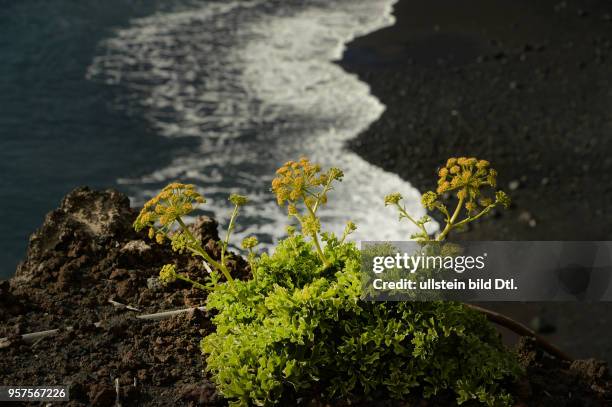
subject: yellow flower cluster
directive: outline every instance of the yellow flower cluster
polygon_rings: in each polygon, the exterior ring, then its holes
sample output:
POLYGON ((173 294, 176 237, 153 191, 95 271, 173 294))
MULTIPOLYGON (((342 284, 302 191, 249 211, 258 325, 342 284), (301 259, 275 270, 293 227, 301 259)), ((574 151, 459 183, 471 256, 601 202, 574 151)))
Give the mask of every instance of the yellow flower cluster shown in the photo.
POLYGON ((302 218, 302 232, 306 235, 312 236, 317 234, 320 231, 321 227, 319 219, 315 216, 311 215, 307 215, 302 218))
POLYGON ((240 195, 236 194, 231 194, 228 200, 237 206, 243 206, 248 203, 249 199, 245 196, 240 195))
MULTIPOLYGON (((481 188, 488 186, 495 189, 496 184, 497 172, 491 168, 489 162, 472 157, 461 157, 457 158, 449 158, 445 166, 440 169, 438 173, 439 178, 438 181, 437 194, 441 194, 452 191, 456 191, 457 198, 465 202, 465 208, 469 214, 476 211, 478 207, 477 202, 484 207, 489 206, 492 202, 486 198, 477 201, 481 194, 481 188)), ((427 197, 423 196, 423 203, 429 210, 436 206, 436 200, 431 196, 427 197)))
POLYGON ((190 237, 183 232, 180 231, 173 234, 171 240, 171 244, 173 251, 181 253, 190 247, 191 241, 190 237))
POLYGON ((255 236, 251 236, 243 239, 242 244, 242 248, 246 250, 249 250, 253 248, 259 244, 258 240, 255 236))
MULTIPOLYGON (((446 225, 435 240, 444 240, 450 231, 477 220, 489 213, 496 205, 501 205, 507 208, 510 204, 510 199, 504 191, 496 191, 494 200, 482 194, 485 188, 494 189, 496 185, 497 172, 490 167, 490 163, 485 160, 480 160, 473 157, 449 158, 445 165, 438 172, 438 186, 436 192, 428 191, 423 194, 421 200, 422 205, 429 211, 436 210, 444 214, 446 225), (451 212, 441 200, 441 195, 455 190, 458 201, 455 209, 451 212), (461 220, 463 210, 467 215, 461 220)), ((427 215, 418 220, 412 217, 400 203, 402 196, 397 192, 385 196, 385 205, 395 205, 400 214, 400 219, 407 219, 420 229, 420 233, 412 236, 422 240, 431 240, 428 232, 424 226, 430 219, 427 215)))
POLYGON ((384 200, 385 206, 398 204, 400 200, 404 199, 403 198, 401 194, 397 192, 389 194, 384 198, 384 200))
POLYGON ((345 241, 348 236, 357 230, 357 225, 352 221, 348 221, 345 227, 342 237, 340 241, 342 243, 345 241))
MULTIPOLYGON (((302 199, 306 199, 306 195, 313 192, 312 190, 318 187, 325 187, 335 180, 341 180, 343 175, 342 171, 336 168, 332 168, 325 173, 321 173, 321 166, 311 163, 307 158, 303 157, 298 161, 288 161, 276 171, 277 176, 272 180, 272 190, 276 195, 278 204, 282 205, 287 201, 294 203, 302 199)), ((320 198, 323 204, 327 200, 324 193, 320 198)))
POLYGON ((438 197, 436 193, 432 191, 427 191, 429 192, 424 193, 421 199, 422 205, 429 210, 433 210, 436 206, 438 197))
POLYGON ((496 199, 495 201, 500 204, 507 208, 510 206, 511 200, 509 196, 503 191, 497 191, 495 195, 496 199))
POLYGON ((449 158, 445 166, 439 170, 439 174, 437 193, 440 194, 445 192, 459 189, 465 191, 466 196, 472 194, 481 187, 487 185, 492 187, 496 187, 496 182, 497 172, 493 169, 489 168, 490 164, 487 160, 479 160, 473 157, 467 158, 463 156, 458 158, 449 158))
MULTIPOLYGON (((275 194, 279 205, 287 205, 287 212, 290 217, 295 217, 299 222, 303 234, 311 238, 319 256, 323 263, 327 265, 327 260, 323 252, 318 235, 321 230, 320 220, 317 214, 318 209, 327 203, 327 194, 333 189, 332 185, 334 181, 342 181, 343 172, 337 168, 332 168, 322 173, 320 165, 311 163, 307 158, 303 157, 296 161, 288 161, 276 171, 276 176, 272 182, 272 190, 275 194), (302 207, 306 211, 302 216, 298 207, 302 207)), ((290 236, 294 233, 294 229, 287 229, 290 236)))
POLYGON ((159 281, 163 284, 168 284, 175 281, 177 278, 176 266, 172 264, 165 264, 160 271, 159 276, 159 281))
POLYGON ((172 183, 163 188, 160 193, 145 204, 134 223, 134 228, 138 231, 149 227, 148 235, 151 239, 155 238, 158 243, 163 243, 165 235, 171 228, 173 223, 183 216, 188 214, 194 209, 194 205, 205 202, 204 197, 195 190, 195 186, 190 184, 172 183))

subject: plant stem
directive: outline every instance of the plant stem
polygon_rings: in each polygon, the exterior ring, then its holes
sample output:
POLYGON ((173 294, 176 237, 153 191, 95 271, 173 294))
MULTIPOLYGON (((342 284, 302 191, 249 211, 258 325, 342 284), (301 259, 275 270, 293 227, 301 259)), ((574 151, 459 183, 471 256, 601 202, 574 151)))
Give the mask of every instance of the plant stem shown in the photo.
POLYGON ((348 236, 348 233, 345 231, 342 236, 341 241, 340 239, 339 243, 341 246, 345 241, 348 236))
POLYGON ((177 278, 182 280, 191 284, 192 286, 205 291, 209 290, 209 288, 181 274, 178 274, 177 272, 176 276, 177 278))
POLYGON ((231 234, 234 228, 235 221, 238 214, 238 205, 235 205, 235 206, 231 215, 225 240, 224 241, 221 248, 221 264, 225 264, 225 252, 228 245, 231 234))
MULTIPOLYGON (((323 251, 319 242, 317 233, 315 231, 311 236, 312 239, 320 259, 325 264, 323 265, 327 265, 327 260, 324 255, 323 251)), ((316 202, 315 205, 315 209, 311 208, 306 202, 304 199, 305 205, 310 214, 313 218, 316 218, 316 202)), ((317 203, 319 202, 318 200, 317 203)))
POLYGON ((199 255, 211 264, 218 270, 222 272, 225 277, 230 284, 233 284, 233 279, 231 276, 224 263, 220 263, 214 260, 201 246, 187 227, 180 217, 178 217, 177 221, 183 231, 190 239, 195 248, 188 248, 193 252, 199 255))
POLYGON ((452 229, 454 227, 454 223, 460 212, 463 205, 464 199, 465 198, 460 198, 457 206, 451 218, 450 218, 441 234, 437 237, 436 241, 443 241, 446 236, 452 229))
POLYGON ((322 197, 331 189, 331 183, 334 179, 328 179, 327 182, 322 191, 317 197, 317 199, 313 208, 313 213, 316 214, 320 202, 322 197))
POLYGON ((491 209, 495 207, 495 206, 496 205, 492 204, 483 209, 481 212, 476 215, 475 216, 466 218, 459 222, 455 225, 457 227, 469 222, 471 222, 476 220, 487 214, 491 209))
POLYGON ((414 220, 407 212, 399 203, 394 204, 396 205, 400 213, 419 228, 424 234, 428 236, 428 234, 423 224, 421 224, 414 220))

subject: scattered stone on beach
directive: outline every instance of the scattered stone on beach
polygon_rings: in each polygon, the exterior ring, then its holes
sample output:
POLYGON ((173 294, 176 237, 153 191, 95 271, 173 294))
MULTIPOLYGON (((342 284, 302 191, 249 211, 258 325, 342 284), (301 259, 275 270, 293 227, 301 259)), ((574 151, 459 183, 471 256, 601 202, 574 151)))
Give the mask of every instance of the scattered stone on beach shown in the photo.
POLYGON ((532 228, 533 228, 538 225, 535 219, 532 214, 528 211, 521 211, 517 219, 519 222, 527 225, 532 228))

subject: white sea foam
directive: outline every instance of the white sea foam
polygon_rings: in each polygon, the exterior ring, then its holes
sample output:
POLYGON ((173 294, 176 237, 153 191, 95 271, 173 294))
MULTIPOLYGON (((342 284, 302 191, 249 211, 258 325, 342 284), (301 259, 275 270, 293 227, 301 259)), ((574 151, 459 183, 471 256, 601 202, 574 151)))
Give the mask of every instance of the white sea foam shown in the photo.
POLYGON ((88 72, 90 78, 121 87, 123 97, 117 99, 118 108, 133 110, 145 116, 162 135, 169 137, 196 136, 200 141, 198 148, 186 155, 174 158, 170 165, 145 176, 119 180, 129 188, 136 203, 140 203, 166 182, 177 179, 188 180, 201 186, 209 201, 207 206, 223 224, 231 210, 226 198, 231 191, 249 195, 252 201, 242 215, 236 240, 253 233, 270 242, 282 236, 287 219, 283 211, 277 207, 269 187, 274 170, 285 161, 306 155, 326 166, 337 166, 345 171, 344 182, 337 187, 322 213, 330 229, 339 233, 349 218, 359 225, 355 240, 406 239, 414 229, 407 225, 399 227, 396 214, 382 204, 383 195, 399 190, 405 195, 408 210, 418 216, 423 215, 418 191, 397 176, 373 166, 345 148, 345 141, 354 137, 380 117, 385 107, 369 92, 368 86, 332 62, 342 57, 345 44, 355 37, 392 24, 392 0, 346 0, 331 2, 278 2, 266 1, 210 3, 195 9, 137 19, 102 44, 102 53, 95 59, 88 72))

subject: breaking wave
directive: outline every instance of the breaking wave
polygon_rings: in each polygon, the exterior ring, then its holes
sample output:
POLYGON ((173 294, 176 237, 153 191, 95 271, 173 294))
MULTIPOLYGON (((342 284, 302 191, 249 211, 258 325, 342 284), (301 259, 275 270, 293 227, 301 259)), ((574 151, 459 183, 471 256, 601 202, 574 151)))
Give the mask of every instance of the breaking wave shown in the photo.
POLYGON ((226 196, 233 192, 247 195, 252 199, 240 218, 235 242, 248 234, 255 234, 264 242, 271 243, 283 236, 287 219, 269 190, 274 170, 284 162, 305 155, 327 167, 334 166, 344 169, 345 177, 321 212, 328 229, 340 233, 349 219, 360 226, 354 240, 405 240, 413 230, 407 225, 398 227, 396 214, 383 206, 383 195, 401 190, 411 213, 424 214, 419 202, 420 192, 398 176, 371 165, 345 147, 345 142, 363 131, 383 113, 385 107, 370 93, 368 85, 333 62, 342 57, 346 43, 356 37, 393 24, 392 7, 395 0, 345 0, 332 2, 253 1, 204 3, 179 11, 167 12, 133 20, 128 28, 118 30, 100 45, 100 52, 88 69, 88 78, 121 88, 116 107, 143 115, 161 135, 168 137, 196 137, 199 145, 190 152, 174 158, 169 165, 144 176, 126 178, 119 180, 128 190, 134 202, 138 205, 169 181, 180 180, 194 183, 203 189, 208 201, 206 206, 223 225, 232 210, 226 196))

